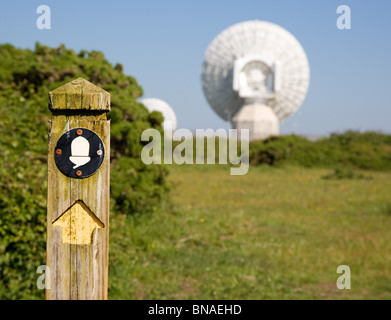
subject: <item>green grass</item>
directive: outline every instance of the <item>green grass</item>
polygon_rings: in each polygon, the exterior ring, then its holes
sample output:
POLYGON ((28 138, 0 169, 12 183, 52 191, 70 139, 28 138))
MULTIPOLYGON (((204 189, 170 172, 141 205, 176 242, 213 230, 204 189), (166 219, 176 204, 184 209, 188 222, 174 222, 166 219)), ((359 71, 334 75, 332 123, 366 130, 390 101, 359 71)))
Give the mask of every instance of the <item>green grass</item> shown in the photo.
POLYGON ((251 167, 249 173, 243 176, 230 176, 227 166, 172 166, 170 178, 172 185, 172 210, 139 216, 116 215, 111 217, 109 284, 109 299, 391 299, 391 173, 375 172, 364 172, 372 179, 322 179, 332 170, 320 169, 251 167), (351 269, 351 290, 339 290, 335 284, 339 275, 336 271, 339 265, 348 265, 351 269))

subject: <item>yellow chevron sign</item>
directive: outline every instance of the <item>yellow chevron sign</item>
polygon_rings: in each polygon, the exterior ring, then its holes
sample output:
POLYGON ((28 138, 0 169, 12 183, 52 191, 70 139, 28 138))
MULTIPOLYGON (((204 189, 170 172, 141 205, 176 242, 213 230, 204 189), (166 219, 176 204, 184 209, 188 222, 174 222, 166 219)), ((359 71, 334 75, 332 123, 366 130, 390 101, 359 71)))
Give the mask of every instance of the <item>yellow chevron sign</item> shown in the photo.
POLYGON ((99 220, 83 201, 78 200, 57 219, 53 223, 53 227, 62 227, 62 242, 65 244, 88 245, 92 245, 92 237, 93 231, 97 228, 104 228, 104 224, 99 220))

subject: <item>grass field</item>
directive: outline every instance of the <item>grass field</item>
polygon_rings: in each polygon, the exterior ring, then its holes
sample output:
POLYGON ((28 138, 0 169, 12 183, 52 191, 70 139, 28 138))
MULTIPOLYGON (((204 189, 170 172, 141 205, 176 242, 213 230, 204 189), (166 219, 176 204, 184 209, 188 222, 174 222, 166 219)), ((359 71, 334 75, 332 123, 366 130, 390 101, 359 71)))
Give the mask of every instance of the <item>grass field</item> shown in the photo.
POLYGON ((251 167, 246 176, 231 176, 226 166, 171 166, 170 180, 172 184, 172 210, 139 216, 111 216, 110 246, 109 299, 391 299, 391 173, 377 172, 362 172, 367 179, 321 179, 332 170, 320 169, 251 167), (339 290, 335 284, 339 276, 336 272, 338 265, 348 265, 351 270, 351 290, 339 290))

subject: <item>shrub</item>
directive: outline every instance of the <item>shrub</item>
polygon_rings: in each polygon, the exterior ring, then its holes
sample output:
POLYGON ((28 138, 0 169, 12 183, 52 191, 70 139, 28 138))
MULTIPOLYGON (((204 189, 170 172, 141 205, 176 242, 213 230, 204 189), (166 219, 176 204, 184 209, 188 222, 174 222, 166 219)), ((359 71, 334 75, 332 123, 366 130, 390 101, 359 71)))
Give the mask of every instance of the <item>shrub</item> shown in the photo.
POLYGON ((313 141, 294 135, 272 137, 264 140, 254 141, 250 144, 250 163, 254 165, 271 165, 273 166, 287 164, 297 165, 307 167, 318 167, 343 166, 361 169, 376 170, 391 170, 391 135, 375 132, 364 132, 348 131, 344 133, 334 133, 329 136, 313 141))
POLYGON ((35 50, 21 50, 7 44, 0 46, 0 135, 2 140, 0 146, 0 215, 0 299, 43 298, 43 291, 36 290, 37 267, 45 263, 46 229, 47 159, 47 125, 50 114, 48 107, 48 92, 78 77, 83 77, 111 93, 112 109, 108 116, 111 120, 111 193, 112 213, 119 211, 123 213, 144 212, 152 211, 162 205, 168 190, 166 179, 168 172, 166 167, 160 165, 146 166, 140 160, 141 145, 140 136, 143 129, 153 127, 162 130, 162 118, 160 113, 149 113, 145 107, 135 100, 142 95, 142 89, 134 78, 124 74, 122 65, 118 64, 114 67, 105 59, 102 53, 95 51, 82 51, 78 54, 62 45, 56 48, 36 44, 35 50))

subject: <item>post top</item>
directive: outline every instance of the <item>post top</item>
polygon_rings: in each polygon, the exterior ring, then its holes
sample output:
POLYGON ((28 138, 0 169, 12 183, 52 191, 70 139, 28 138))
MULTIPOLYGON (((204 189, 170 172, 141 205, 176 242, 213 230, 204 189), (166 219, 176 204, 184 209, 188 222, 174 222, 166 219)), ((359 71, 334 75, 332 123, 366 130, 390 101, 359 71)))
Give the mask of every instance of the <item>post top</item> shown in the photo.
POLYGON ((49 93, 49 108, 51 111, 60 110, 79 110, 102 111, 106 112, 110 111, 110 94, 101 88, 82 78, 78 78, 50 92, 49 93))

